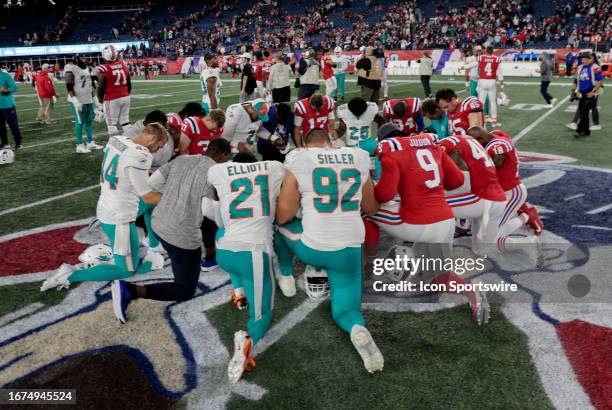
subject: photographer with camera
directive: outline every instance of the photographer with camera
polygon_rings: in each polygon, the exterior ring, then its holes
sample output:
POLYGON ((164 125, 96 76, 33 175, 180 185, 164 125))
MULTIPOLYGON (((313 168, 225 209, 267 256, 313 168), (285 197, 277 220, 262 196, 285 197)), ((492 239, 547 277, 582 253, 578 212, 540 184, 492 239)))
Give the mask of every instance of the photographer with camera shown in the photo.
POLYGON ((595 55, 590 52, 584 52, 580 54, 582 62, 578 68, 576 76, 573 81, 571 99, 571 101, 579 100, 578 108, 579 118, 575 136, 577 138, 590 136, 589 119, 589 113, 595 106, 598 96, 603 85, 603 74, 601 68, 595 62, 595 55))
POLYGON ((382 57, 384 57, 384 52, 379 49, 376 50, 372 47, 367 47, 365 51, 364 57, 357 61, 356 66, 357 70, 363 70, 364 76, 361 81, 362 89, 362 97, 367 101, 378 102, 380 95, 380 90, 382 83, 382 68, 379 61, 382 52, 382 57))
POLYGON ((309 49, 304 52, 301 59, 300 59, 297 71, 300 76, 296 85, 298 92, 297 99, 300 100, 312 96, 319 88, 319 75, 320 65, 316 59, 314 49, 309 49))

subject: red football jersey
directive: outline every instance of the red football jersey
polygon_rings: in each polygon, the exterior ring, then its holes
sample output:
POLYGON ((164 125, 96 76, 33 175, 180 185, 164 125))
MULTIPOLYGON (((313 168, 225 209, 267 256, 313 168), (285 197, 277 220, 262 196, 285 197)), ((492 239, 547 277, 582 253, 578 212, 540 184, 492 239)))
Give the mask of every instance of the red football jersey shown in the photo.
POLYGON ((263 65, 263 71, 266 81, 268 81, 270 77, 270 69, 274 62, 273 60, 264 60, 263 65))
POLYGON ((386 139, 380 142, 377 147, 377 152, 382 168, 381 177, 375 188, 375 194, 378 201, 382 203, 390 201, 398 192, 401 198, 400 215, 403 222, 411 224, 429 224, 454 218, 453 213, 445 198, 444 188, 449 190, 457 188, 463 184, 464 178, 459 168, 435 142, 437 138, 434 134, 418 134, 412 136, 386 139))
POLYGON ((183 118, 177 113, 168 113, 166 114, 167 122, 167 126, 174 128, 179 134, 182 130, 183 122, 183 118))
POLYGON ((202 120, 202 117, 188 117, 183 121, 182 132, 190 139, 189 152, 190 155, 206 155, 206 151, 208 146, 211 141, 220 137, 222 130, 219 130, 212 132, 206 127, 202 120))
POLYGON ((334 107, 334 100, 328 96, 324 96, 324 101, 323 106, 320 111, 315 111, 310 104, 309 98, 305 98, 296 102, 295 105, 296 125, 301 126, 302 128, 302 135, 306 135, 311 129, 318 128, 324 129, 327 132, 329 132, 328 119, 330 113, 333 113, 334 107))
MULTIPOLYGON (((484 105, 477 97, 467 97, 459 102, 454 113, 447 112, 449 127, 451 134, 467 135, 467 131, 470 126, 468 116, 471 113, 484 111, 484 105)), ((484 127, 484 115, 483 117, 479 125, 484 127)))
POLYGON ((263 65, 264 61, 256 60, 254 60, 250 63, 253 67, 256 81, 263 81, 263 65))
POLYGON ((108 101, 127 96, 129 95, 127 83, 127 80, 129 76, 129 70, 122 60, 117 62, 107 63, 101 65, 97 67, 98 75, 106 78, 105 93, 104 100, 108 101))
POLYGON ((462 159, 464 160, 468 167, 470 178, 471 192, 481 198, 493 201, 505 201, 506 199, 504 192, 498 180, 495 165, 483 147, 473 138, 469 136, 454 135, 443 139, 439 143, 445 150, 448 153, 455 150, 459 152, 462 159))
POLYGON ((330 79, 330 78, 334 76, 334 75, 331 58, 327 57, 322 60, 322 67, 323 65, 322 72, 322 76, 324 80, 330 79))
POLYGON ((420 122, 417 118, 421 117, 421 100, 415 97, 411 98, 393 99, 386 101, 383 105, 383 113, 398 127, 400 131, 407 134, 412 133, 416 133, 420 131, 419 123, 423 123, 422 118, 420 122), (401 101, 404 101, 407 105, 407 112, 401 117, 394 114, 393 110, 396 104, 401 101))
POLYGON ((488 55, 484 54, 479 56, 478 55, 479 73, 480 79, 496 79, 497 75, 498 69, 501 63, 501 58, 493 55, 488 55))
POLYGON ((504 154, 506 158, 501 167, 497 169, 497 176, 503 190, 508 191, 521 183, 519 172, 519 162, 518 153, 513 143, 511 138, 506 132, 499 130, 495 130, 490 133, 495 137, 487 144, 485 148, 491 157, 504 154))

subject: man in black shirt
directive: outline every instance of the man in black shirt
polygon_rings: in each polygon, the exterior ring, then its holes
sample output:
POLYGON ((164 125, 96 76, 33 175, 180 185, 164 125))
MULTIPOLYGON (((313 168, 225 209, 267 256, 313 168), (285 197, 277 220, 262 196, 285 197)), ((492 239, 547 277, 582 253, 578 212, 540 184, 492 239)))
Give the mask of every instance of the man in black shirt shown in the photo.
POLYGON ((240 95, 239 102, 241 103, 255 99, 255 95, 254 92, 256 88, 256 81, 253 67, 250 63, 252 57, 251 53, 245 53, 241 55, 243 64, 242 71, 241 82, 240 95))

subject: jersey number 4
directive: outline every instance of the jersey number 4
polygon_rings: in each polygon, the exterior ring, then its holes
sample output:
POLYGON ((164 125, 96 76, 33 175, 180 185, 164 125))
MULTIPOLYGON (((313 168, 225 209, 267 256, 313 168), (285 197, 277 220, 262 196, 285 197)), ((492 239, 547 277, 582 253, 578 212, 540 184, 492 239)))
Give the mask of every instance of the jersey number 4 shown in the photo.
MULTIPOLYGON (((338 182, 338 175, 334 169, 321 167, 313 169, 313 188, 316 194, 322 196, 313 200, 315 209, 320 213, 332 213, 338 208, 340 189, 338 182)), ((353 182, 342 196, 340 203, 342 212, 358 211, 359 207, 359 200, 352 200, 361 185, 361 177, 359 171, 353 167, 348 169, 343 169, 340 173, 340 180, 347 182, 352 180, 353 182)))
POLYGON ((118 179, 116 175, 119 158, 119 155, 114 155, 112 159, 107 164, 108 154, 108 150, 104 150, 104 157, 102 162, 102 166, 100 170, 100 183, 108 182, 111 190, 117 189, 118 179))
POLYGON ((254 216, 254 211, 252 207, 248 207, 240 208, 239 206, 246 201, 253 193, 253 185, 257 185, 260 189, 261 211, 262 216, 270 216, 269 183, 268 175, 258 175, 252 180, 246 177, 233 180, 230 185, 232 192, 240 192, 230 204, 230 218, 233 219, 250 218, 254 216))

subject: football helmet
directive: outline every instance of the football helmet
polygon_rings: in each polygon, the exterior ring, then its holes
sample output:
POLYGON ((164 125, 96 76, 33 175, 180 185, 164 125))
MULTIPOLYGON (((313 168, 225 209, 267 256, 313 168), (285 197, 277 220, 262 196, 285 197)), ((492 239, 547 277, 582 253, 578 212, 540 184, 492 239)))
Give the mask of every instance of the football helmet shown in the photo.
POLYGON ((90 267, 102 264, 108 264, 113 263, 113 252, 109 245, 100 244, 89 246, 78 258, 79 260, 88 267, 90 267))
POLYGON ((301 285, 309 298, 315 300, 325 298, 329 293, 329 283, 327 271, 323 269, 316 268, 309 265, 306 268, 302 277, 301 285))
POLYGON ((15 154, 12 149, 11 149, 7 147, 7 148, 0 149, 0 165, 13 163, 15 160, 15 154))
POLYGON ((106 60, 110 62, 116 61, 118 58, 118 53, 114 46, 112 45, 106 45, 102 50, 102 57, 106 60))
POLYGON ((334 52, 338 54, 341 53, 342 53, 342 48, 340 46, 336 46, 334 50, 334 52))
POLYGON ((106 120, 106 116, 103 110, 99 109, 95 109, 94 112, 94 121, 98 123, 104 123, 106 120))
POLYGON ((510 101, 506 94, 502 91, 501 90, 498 94, 497 99, 497 104, 500 106, 506 106, 508 105, 510 101))

